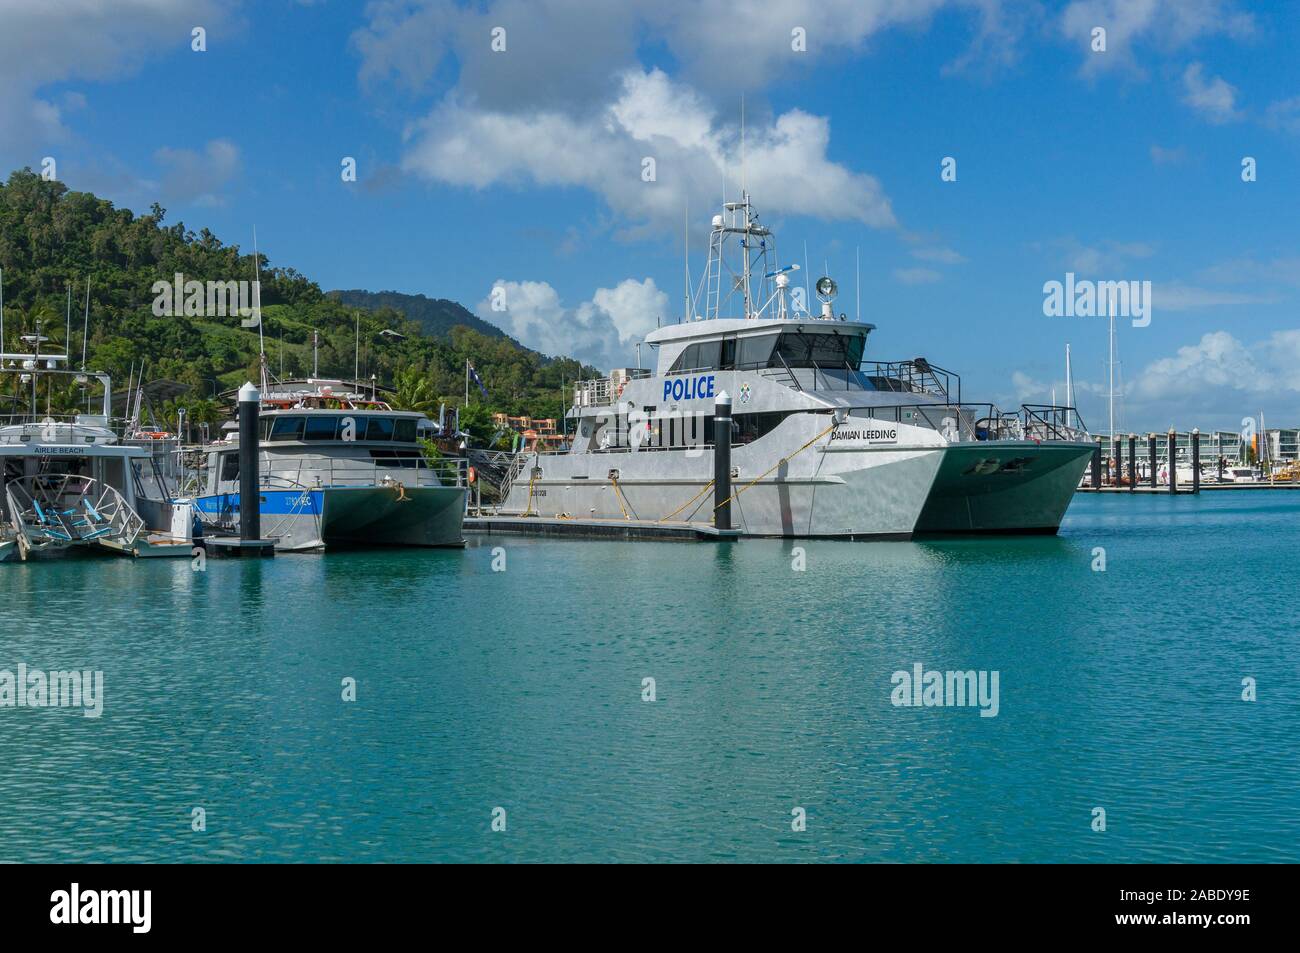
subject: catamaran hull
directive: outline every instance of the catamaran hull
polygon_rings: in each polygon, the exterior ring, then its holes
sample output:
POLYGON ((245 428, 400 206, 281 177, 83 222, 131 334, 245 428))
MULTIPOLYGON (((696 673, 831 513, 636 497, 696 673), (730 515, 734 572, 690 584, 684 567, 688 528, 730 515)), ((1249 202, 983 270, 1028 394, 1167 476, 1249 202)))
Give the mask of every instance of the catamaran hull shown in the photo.
MULTIPOLYGON (((366 486, 297 491, 262 490, 261 495, 261 528, 263 537, 276 540, 276 550, 286 552, 311 552, 334 546, 407 546, 430 547, 463 545, 463 521, 467 491, 461 487, 402 487, 366 486)), ((227 494, 199 499, 199 510, 207 516, 237 521, 239 494, 227 494)))
MULTIPOLYGON (((940 448, 862 450, 853 454, 821 453, 821 447, 809 449, 807 457, 768 474, 746 460, 740 448, 734 453, 738 474, 733 483, 732 526, 747 536, 800 538, 909 539, 942 458, 940 448)), ((506 513, 612 520, 668 520, 709 524, 713 514, 712 461, 711 452, 688 458, 683 451, 602 455, 552 455, 541 458, 543 477, 530 479, 528 471, 516 481, 499 511, 506 513), (546 471, 561 471, 560 478, 548 478, 546 471)))
POLYGON ((463 524, 467 490, 460 487, 429 487, 394 489, 379 487, 350 487, 323 490, 322 537, 326 545, 439 547, 464 545, 463 524))
POLYGON ((974 534, 1056 534, 1092 454, 1094 445, 1082 443, 1036 443, 1032 441, 993 441, 950 444, 943 452, 943 460, 914 532, 919 535, 974 534))

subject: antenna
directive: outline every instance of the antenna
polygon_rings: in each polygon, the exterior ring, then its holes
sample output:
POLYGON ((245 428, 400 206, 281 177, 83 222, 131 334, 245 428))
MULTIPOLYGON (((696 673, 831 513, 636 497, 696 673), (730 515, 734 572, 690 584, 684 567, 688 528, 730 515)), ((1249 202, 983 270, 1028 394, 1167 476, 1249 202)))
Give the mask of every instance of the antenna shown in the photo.
POLYGON ((1108 341, 1108 398, 1109 432, 1110 439, 1113 440, 1115 435, 1115 408, 1114 404, 1115 396, 1115 331, 1114 308, 1109 308, 1110 314, 1109 320, 1108 341))
POLYGON ((804 242, 805 272, 805 313, 811 315, 811 300, 810 273, 808 266, 808 257, 807 242, 805 238, 804 242))
POLYGON ((354 382, 359 380, 359 311, 355 311, 354 314, 355 319, 356 331, 354 358, 354 382))
POLYGON ((0 267, 0 354, 4 353, 4 310, 3 287, 3 269, 0 267))
POLYGON ((253 228, 255 279, 254 285, 255 311, 258 323, 259 345, 259 365, 262 393, 266 393, 268 388, 264 341, 264 334, 260 298, 260 258, 258 247, 256 224, 253 228))
POLYGON ((85 372, 86 366, 86 360, 88 333, 88 327, 91 281, 91 280, 88 276, 87 283, 86 296, 83 327, 83 344, 81 364, 81 370, 85 372))
POLYGON ((683 320, 688 322, 692 320, 691 313, 691 304, 689 258, 689 202, 686 202, 684 218, 684 305, 683 320))
MULTIPOLYGON (((65 355, 69 358, 68 362, 70 365, 71 331, 71 284, 65 282, 67 295, 66 314, 65 347, 65 355)), ((1 346, 0 350, 4 350, 1 346)))
POLYGON ((861 322, 860 295, 860 246, 855 246, 855 286, 856 308, 856 315, 855 320, 861 322))
MULTIPOLYGON (((740 106, 741 142, 741 174, 742 200, 747 202, 746 181, 745 154, 746 139, 745 134, 745 98, 742 91, 740 106)), ((748 225, 748 209, 746 209, 746 225, 748 225)))
POLYGON ((1066 343, 1066 403, 1068 407, 1074 407, 1074 392, 1072 379, 1071 360, 1071 348, 1069 343, 1066 343))

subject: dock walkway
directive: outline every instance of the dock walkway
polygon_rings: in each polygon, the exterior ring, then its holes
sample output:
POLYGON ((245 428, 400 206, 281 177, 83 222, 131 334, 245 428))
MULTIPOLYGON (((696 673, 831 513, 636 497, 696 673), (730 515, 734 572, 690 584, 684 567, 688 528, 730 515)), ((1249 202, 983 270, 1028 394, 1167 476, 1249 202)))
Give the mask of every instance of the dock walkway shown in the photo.
POLYGON ((497 515, 465 517, 464 532, 491 535, 527 535, 553 537, 620 539, 637 540, 718 541, 739 539, 739 530, 720 530, 708 524, 691 522, 579 518, 566 519, 497 515))

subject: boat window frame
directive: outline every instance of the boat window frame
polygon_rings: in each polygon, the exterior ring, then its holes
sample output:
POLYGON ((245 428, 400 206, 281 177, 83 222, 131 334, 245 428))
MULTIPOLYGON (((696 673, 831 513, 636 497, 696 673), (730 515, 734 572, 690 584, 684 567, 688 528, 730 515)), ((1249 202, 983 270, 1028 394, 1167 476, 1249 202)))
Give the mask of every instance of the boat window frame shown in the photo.
POLYGON ((266 438, 267 442, 300 442, 303 438, 306 417, 302 415, 291 415, 278 415, 272 418, 272 423, 266 438), (298 425, 296 431, 285 435, 277 435, 283 424, 291 424, 296 421, 298 425))
POLYGON ((341 418, 333 415, 307 415, 303 435, 303 441, 336 441, 338 437, 341 418), (328 435, 310 434, 312 422, 323 422, 331 424, 328 435))

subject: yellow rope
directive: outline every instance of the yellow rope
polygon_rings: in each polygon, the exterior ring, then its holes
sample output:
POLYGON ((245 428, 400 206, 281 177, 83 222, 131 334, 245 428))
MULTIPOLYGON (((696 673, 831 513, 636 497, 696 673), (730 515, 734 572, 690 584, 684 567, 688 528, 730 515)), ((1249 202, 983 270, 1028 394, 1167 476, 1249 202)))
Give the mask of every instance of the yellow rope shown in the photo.
POLYGON ((715 480, 711 479, 696 495, 671 513, 657 521, 661 523, 668 521, 705 495, 714 484, 715 480))
POLYGON ((736 499, 741 493, 750 488, 799 453, 811 446, 822 437, 834 430, 839 425, 833 422, 830 426, 790 454, 780 459, 776 464, 741 488, 721 503, 714 507, 715 512, 736 499))
POLYGON ((522 515, 524 517, 529 516, 532 512, 532 507, 534 491, 534 485, 536 478, 536 468, 534 467, 531 472, 529 483, 529 489, 526 509, 522 515))
POLYGON ((623 516, 624 520, 630 520, 630 517, 625 506, 620 488, 616 477, 611 476, 611 482, 623 516))

